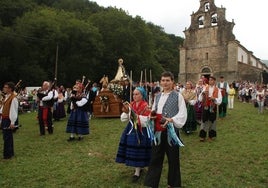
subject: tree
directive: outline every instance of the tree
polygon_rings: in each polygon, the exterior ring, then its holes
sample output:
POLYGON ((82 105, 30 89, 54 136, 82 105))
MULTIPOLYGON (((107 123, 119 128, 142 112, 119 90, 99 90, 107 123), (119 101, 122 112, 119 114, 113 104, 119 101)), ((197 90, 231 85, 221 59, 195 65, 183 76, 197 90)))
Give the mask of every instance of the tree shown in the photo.
POLYGON ((21 16, 26 12, 35 8, 35 3, 30 0, 1 0, 0 3, 0 19, 2 23, 3 26, 11 26, 13 25, 16 18, 21 16))

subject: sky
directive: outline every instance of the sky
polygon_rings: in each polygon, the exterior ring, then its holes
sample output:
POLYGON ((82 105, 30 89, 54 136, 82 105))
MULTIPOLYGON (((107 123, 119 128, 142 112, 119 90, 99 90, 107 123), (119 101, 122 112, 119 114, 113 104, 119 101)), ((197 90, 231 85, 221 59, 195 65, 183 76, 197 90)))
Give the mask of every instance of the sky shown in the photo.
MULTIPOLYGON (((151 22, 154 24, 162 27, 166 33, 171 34, 185 38, 183 31, 190 26, 191 14, 199 9, 200 4, 200 0, 91 0, 104 7, 112 7, 121 8, 133 17, 138 16, 142 17, 147 22, 151 22)), ((230 23, 233 19, 235 24, 233 32, 239 42, 248 50, 253 52, 253 55, 262 60, 268 60, 268 25, 266 19, 268 19, 268 15, 267 0, 256 0, 252 1, 248 0, 214 0, 215 5, 219 7, 223 6, 226 10, 226 18, 230 23)))

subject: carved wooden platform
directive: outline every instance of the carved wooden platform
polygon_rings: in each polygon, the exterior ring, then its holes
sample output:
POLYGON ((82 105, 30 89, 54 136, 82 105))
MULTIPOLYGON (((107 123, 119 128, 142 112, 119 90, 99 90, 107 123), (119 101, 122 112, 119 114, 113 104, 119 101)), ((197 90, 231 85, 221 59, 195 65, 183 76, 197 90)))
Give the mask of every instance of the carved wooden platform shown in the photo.
POLYGON ((120 116, 122 112, 122 99, 117 96, 113 94, 113 92, 107 89, 107 90, 99 92, 98 97, 97 95, 93 104, 93 111, 94 117, 120 117, 120 116), (105 97, 109 98, 106 100, 100 101, 102 100, 100 99, 105 97))

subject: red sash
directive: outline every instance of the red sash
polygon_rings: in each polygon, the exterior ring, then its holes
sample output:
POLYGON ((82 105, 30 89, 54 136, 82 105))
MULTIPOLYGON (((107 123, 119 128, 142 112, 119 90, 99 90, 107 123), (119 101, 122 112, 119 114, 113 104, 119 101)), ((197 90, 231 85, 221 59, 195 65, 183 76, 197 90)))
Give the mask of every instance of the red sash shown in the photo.
POLYGON ((161 125, 160 120, 162 119, 162 115, 160 114, 156 114, 155 125, 155 131, 165 131, 166 129, 167 128, 163 128, 161 125))
POLYGON ((42 118, 44 122, 44 125, 47 126, 48 125, 47 120, 48 114, 48 110, 50 110, 50 108, 45 107, 41 107, 42 109, 42 118))

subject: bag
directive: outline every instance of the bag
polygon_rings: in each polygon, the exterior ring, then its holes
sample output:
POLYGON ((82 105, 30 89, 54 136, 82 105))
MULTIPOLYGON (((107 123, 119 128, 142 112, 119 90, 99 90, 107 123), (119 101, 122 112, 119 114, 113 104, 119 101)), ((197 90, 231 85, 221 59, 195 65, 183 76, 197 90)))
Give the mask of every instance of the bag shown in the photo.
POLYGON ((259 107, 258 102, 256 101, 254 101, 254 106, 255 108, 259 107))

